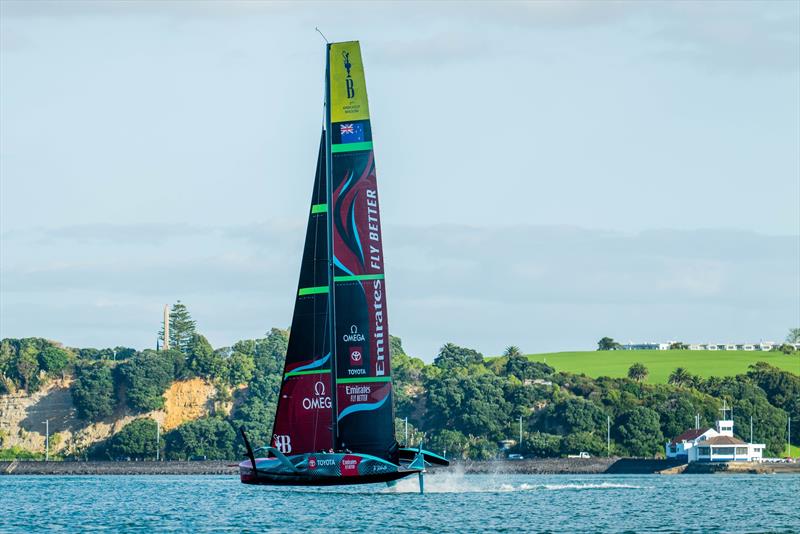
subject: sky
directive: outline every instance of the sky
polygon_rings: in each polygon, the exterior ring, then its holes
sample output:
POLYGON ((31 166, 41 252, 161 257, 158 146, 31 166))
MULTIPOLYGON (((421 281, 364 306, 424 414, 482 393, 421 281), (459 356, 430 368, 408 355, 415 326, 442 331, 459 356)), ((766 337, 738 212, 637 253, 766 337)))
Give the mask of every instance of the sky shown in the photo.
POLYGON ((225 346, 290 324, 323 111, 324 43, 315 26, 332 41, 360 39, 366 71, 381 199, 391 332, 402 337, 406 351, 430 361, 443 343, 454 342, 494 356, 513 343, 526 352, 592 349, 603 335, 624 341, 742 342, 783 339, 789 328, 800 326, 800 2, 273 3, 261 2, 1 2, 0 7, 0 337, 42 336, 73 346, 154 346, 163 304, 183 300, 214 347, 225 346))

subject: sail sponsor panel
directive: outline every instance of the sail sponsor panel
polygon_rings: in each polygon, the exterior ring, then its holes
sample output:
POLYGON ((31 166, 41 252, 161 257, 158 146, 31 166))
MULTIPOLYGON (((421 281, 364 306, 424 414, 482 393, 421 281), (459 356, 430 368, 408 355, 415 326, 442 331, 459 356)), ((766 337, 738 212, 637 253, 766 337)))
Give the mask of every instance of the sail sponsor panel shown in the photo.
POLYGON ((285 454, 295 454, 326 450, 332 447, 332 438, 331 429, 332 421, 331 376, 329 371, 315 374, 302 374, 289 377, 283 382, 273 432, 273 446, 285 454))
POLYGON ((369 118, 369 112, 364 71, 359 41, 332 43, 329 49, 330 59, 330 98, 331 122, 336 123, 344 121, 357 121, 369 118))

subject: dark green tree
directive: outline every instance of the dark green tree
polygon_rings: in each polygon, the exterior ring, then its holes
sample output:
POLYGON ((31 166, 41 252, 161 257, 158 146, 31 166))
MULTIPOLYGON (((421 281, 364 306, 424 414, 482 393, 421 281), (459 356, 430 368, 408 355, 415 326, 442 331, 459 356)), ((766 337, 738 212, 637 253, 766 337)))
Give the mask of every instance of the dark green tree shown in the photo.
POLYGON ((252 356, 238 352, 233 352, 228 361, 228 381, 230 385, 234 386, 248 382, 252 378, 255 368, 254 360, 252 356))
POLYGON ((584 431, 569 433, 563 440, 562 445, 562 455, 576 454, 582 452, 587 452, 593 456, 605 455, 607 451, 607 444, 605 438, 600 436, 596 433, 584 431))
POLYGON ((617 426, 621 444, 630 455, 640 457, 654 456, 663 450, 664 438, 661 431, 658 413, 647 407, 639 406, 623 414, 619 420, 617 426))
MULTIPOLYGON (((189 348, 196 331, 196 323, 192 318, 186 306, 179 300, 170 308, 169 322, 170 332, 169 331, 170 348, 174 348, 179 350, 185 354, 188 354, 189 348)), ((163 339, 164 334, 163 325, 159 333, 159 337, 163 339)))
POLYGON ((234 450, 234 446, 236 439, 236 433, 230 423, 224 419, 216 417, 195 420, 183 424, 165 435, 165 444, 166 456, 171 459, 183 459, 200 456, 204 456, 212 460, 222 460, 235 459, 237 455, 234 450))
POLYGON ((522 449, 526 456, 531 455, 538 458, 558 457, 562 448, 562 436, 545 433, 536 432, 525 435, 522 449))
POLYGON ((643 382, 648 376, 649 372, 646 366, 640 362, 636 362, 629 367, 628 374, 628 378, 639 382, 643 382))
POLYGON ((690 381, 691 375, 686 369, 682 367, 678 367, 671 373, 668 379, 668 383, 672 385, 680 387, 690 385, 690 381))
POLYGON ((576 432, 595 432, 599 433, 605 431, 606 425, 606 414, 594 403, 581 397, 570 397, 552 404, 548 407, 540 419, 543 430, 552 433, 564 435, 576 432))
POLYGON ((402 346, 402 341, 400 337, 390 335, 390 353, 391 357, 398 355, 406 355, 402 346))
POLYGON ((472 349, 461 347, 451 343, 446 343, 440 350, 439 354, 434 360, 434 365, 443 369, 450 369, 462 367, 466 367, 470 365, 483 363, 483 355, 479 352, 472 349))
POLYGON ((111 415, 117 403, 113 374, 111 368, 103 362, 83 362, 75 367, 75 378, 70 387, 70 391, 78 416, 85 421, 95 421, 100 420, 111 415))
POLYGON ((38 355, 39 367, 51 376, 59 375, 67 366, 70 363, 71 355, 67 350, 53 346, 47 346, 38 355))
POLYGON ((618 350, 621 346, 620 344, 616 342, 613 338, 607 337, 602 337, 598 342, 598 351, 614 350, 618 350))
POLYGON ((148 418, 139 418, 128 424, 106 442, 104 449, 105 456, 110 459, 127 458, 143 460, 156 458, 157 422, 148 418))
POLYGON ((119 373, 127 387, 126 394, 126 400, 129 407, 136 412, 145 412, 162 408, 164 404, 163 395, 174 379, 174 363, 171 358, 165 357, 164 353, 149 349, 137 354, 133 359, 119 366, 119 373))

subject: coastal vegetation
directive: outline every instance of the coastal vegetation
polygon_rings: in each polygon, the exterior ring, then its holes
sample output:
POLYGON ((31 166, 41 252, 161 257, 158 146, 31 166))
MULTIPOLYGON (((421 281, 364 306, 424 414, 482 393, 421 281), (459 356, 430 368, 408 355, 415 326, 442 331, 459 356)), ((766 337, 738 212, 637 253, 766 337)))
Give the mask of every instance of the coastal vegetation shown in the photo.
MULTIPOLYGON (((407 427, 410 445, 424 440, 426 446, 456 458, 488 459, 497 456, 499 442, 526 456, 551 457, 585 451, 591 454, 651 457, 663 454, 664 442, 693 426, 697 414, 703 426, 712 426, 724 401, 734 406, 735 433, 748 441, 751 415, 753 419, 753 441, 767 443, 766 455, 779 456, 786 449, 788 417, 800 422, 800 374, 788 370, 800 368, 800 354, 746 353, 716 352, 713 363, 697 351, 624 351, 592 352, 596 364, 576 353, 524 356, 517 346, 509 346, 502 357, 487 358, 474 349, 446 342, 430 365, 405 353, 400 338, 390 338, 398 439, 403 443, 407 427)), ((162 459, 232 459, 244 453, 236 429, 243 425, 256 445, 269 444, 289 332, 273 328, 264 338, 239 341, 231 347, 215 348, 198 332, 185 306, 173 308, 176 329, 170 324, 171 350, 137 350, 120 347, 105 349, 70 348, 39 338, 1 340, 0 354, 0 393, 34 391, 51 378, 72 376, 70 391, 77 417, 87 423, 109 418, 120 408, 138 416, 111 437, 75 454, 81 457, 103 459, 154 458, 158 442, 162 459), (218 401, 233 407, 227 410, 211 410, 206 417, 185 422, 156 440, 156 422, 148 414, 164 408, 164 393, 174 381, 198 378, 215 385, 218 401)), ((4 456, 23 456, 23 451, 4 450, 4 456)), ((800 446, 800 430, 793 432, 792 443, 800 446)))

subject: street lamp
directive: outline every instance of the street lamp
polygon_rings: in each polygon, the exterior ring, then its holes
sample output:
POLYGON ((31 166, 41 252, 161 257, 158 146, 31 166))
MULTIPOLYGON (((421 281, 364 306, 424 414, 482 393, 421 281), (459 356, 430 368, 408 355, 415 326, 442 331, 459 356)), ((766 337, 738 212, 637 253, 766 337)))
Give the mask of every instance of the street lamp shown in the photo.
POLYGON ((49 461, 49 419, 42 422, 46 425, 46 456, 45 461, 49 461))

